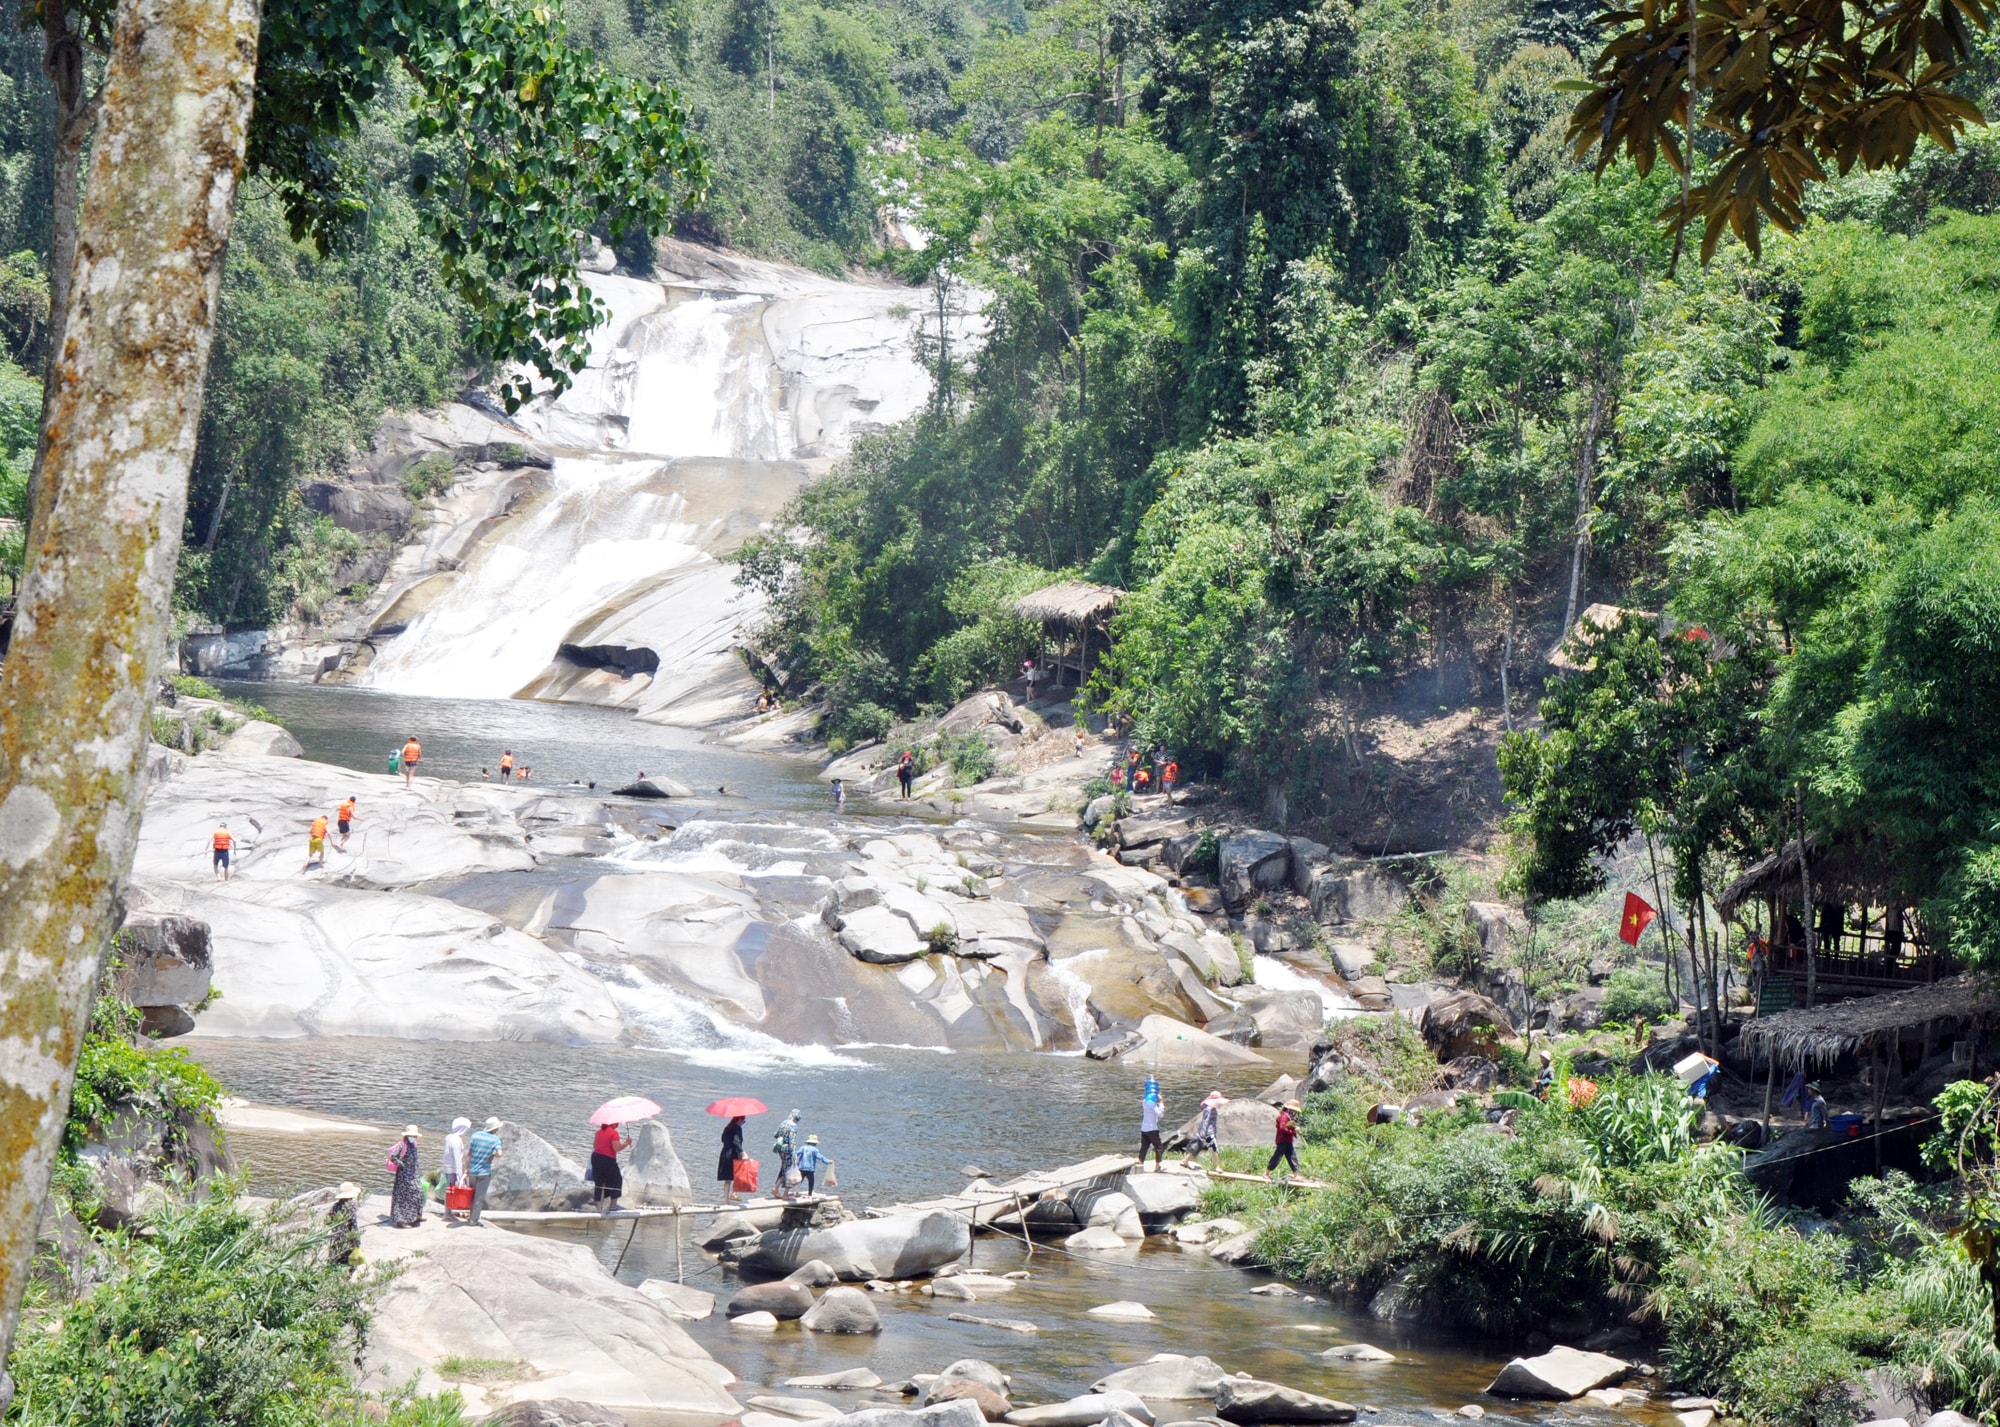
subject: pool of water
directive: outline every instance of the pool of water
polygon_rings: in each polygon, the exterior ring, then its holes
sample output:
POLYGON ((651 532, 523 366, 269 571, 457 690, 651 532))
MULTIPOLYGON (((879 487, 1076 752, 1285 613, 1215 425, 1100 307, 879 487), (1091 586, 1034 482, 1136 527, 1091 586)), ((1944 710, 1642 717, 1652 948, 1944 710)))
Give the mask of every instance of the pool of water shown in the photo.
MULTIPOLYGON (((1004 1177, 1133 1146, 1144 1072, 1069 1056, 945 1054, 888 1047, 846 1047, 807 1061, 776 1054, 721 1065, 669 1051, 529 1044, 451 1045, 352 1040, 281 1042, 192 1039, 182 1043, 245 1099, 346 1116, 385 1127, 378 1137, 236 1133, 229 1141, 257 1191, 275 1194, 350 1177, 371 1191, 387 1187, 381 1164, 393 1131, 412 1119, 424 1127, 427 1168, 452 1116, 515 1118, 579 1159, 588 1149, 587 1113, 612 1094, 643 1093, 657 1100, 701 1198, 711 1189, 720 1124, 702 1110, 723 1094, 755 1094, 774 1112, 751 1121, 750 1149, 769 1162, 767 1133, 794 1107, 838 1163, 841 1196, 851 1209, 941 1194, 963 1186, 968 1165, 1004 1177)), ((988 1236, 976 1241, 970 1266, 998 1274, 1023 1268, 1033 1276, 1015 1291, 975 1304, 936 1301, 916 1292, 877 1297, 885 1332, 873 1338, 824 1338, 789 1324, 765 1333, 730 1328, 721 1315, 685 1326, 745 1382, 737 1398, 764 1389, 799 1396, 783 1379, 866 1365, 890 1383, 971 1355, 1008 1370, 1017 1400, 1044 1401, 1075 1394, 1106 1373, 1165 1351, 1204 1353, 1229 1367, 1354 1401, 1414 1412, 1451 1409, 1474 1398, 1506 1356, 1506 1347, 1457 1332, 1374 1323, 1348 1305, 1251 1295, 1269 1276, 1240 1272, 1158 1238, 1119 1255, 1085 1255, 988 1236), (1397 1363, 1365 1366, 1327 1362, 1316 1353, 1345 1341, 1370 1341, 1397 1354, 1397 1363), (1145 1302, 1157 1317, 1137 1324, 1089 1317, 1088 1308, 1116 1300, 1145 1302), (949 1320, 953 1311, 1036 1322, 1034 1336, 949 1320)), ((710 1256, 676 1241, 671 1219, 541 1226, 534 1231, 588 1245, 624 1281, 679 1277, 726 1300, 741 1284, 710 1256)), ((1255 1093, 1271 1073, 1160 1072, 1172 1124, 1214 1085, 1236 1095, 1255 1093)), ((850 1410, 880 1394, 820 1394, 850 1410)))
POLYGON ((261 705, 282 721, 312 760, 368 772, 386 772, 388 755, 414 733, 423 745, 422 771, 427 775, 478 782, 484 769, 494 779, 504 749, 532 769, 531 786, 595 783, 600 792, 628 783, 642 773, 675 779, 696 792, 695 802, 789 810, 828 808, 831 794, 817 779, 817 766, 805 760, 707 745, 695 731, 642 722, 621 711, 525 700, 453 699, 400 695, 362 688, 268 682, 225 682, 217 685, 230 696, 261 705))

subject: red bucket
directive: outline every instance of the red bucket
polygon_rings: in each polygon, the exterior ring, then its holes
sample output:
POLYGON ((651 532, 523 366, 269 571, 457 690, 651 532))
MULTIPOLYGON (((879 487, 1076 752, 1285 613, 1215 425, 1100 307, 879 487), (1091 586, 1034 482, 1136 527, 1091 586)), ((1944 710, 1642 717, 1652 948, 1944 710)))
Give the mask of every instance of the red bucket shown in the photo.
POLYGON ((471 1185, 453 1185, 446 1188, 444 1198, 445 1206, 448 1211, 465 1211, 471 1208, 474 1191, 471 1185))

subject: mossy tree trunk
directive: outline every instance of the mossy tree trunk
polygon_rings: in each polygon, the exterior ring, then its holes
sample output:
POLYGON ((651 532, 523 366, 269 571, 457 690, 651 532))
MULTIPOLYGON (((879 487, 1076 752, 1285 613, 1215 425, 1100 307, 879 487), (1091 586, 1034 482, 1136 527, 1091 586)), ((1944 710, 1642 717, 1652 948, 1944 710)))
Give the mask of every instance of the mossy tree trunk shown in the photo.
POLYGON ((44 435, 46 455, 12 645, 0 683, 0 1248, 0 1354, 10 1347, 104 946, 118 924, 138 828, 147 722, 169 624, 169 604, 225 249, 243 163, 261 16, 258 0, 121 0, 78 233, 65 343, 55 361, 44 435))

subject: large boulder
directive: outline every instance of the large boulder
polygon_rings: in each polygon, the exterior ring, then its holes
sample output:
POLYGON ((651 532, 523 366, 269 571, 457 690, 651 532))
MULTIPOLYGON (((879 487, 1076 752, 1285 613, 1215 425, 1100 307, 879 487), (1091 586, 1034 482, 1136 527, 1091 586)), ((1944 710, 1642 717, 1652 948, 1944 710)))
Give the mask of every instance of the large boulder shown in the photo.
POLYGON ((866 1292, 850 1287, 836 1287, 828 1290, 802 1318, 802 1326, 812 1332, 851 1335, 864 1335, 880 1332, 882 1327, 879 1313, 866 1292))
POLYGON ((1316 920, 1349 925, 1381 923, 1393 919, 1408 901, 1408 890, 1400 880, 1377 865, 1366 863, 1336 863, 1314 869, 1309 894, 1316 920))
POLYGON ((465 1391, 474 1411, 529 1399, 586 1400, 629 1413, 715 1421, 735 1417, 741 1409, 725 1389, 732 1378, 657 1303, 608 1274, 588 1245, 512 1233, 495 1226, 474 1233, 430 1218, 413 1231, 374 1223, 376 1199, 365 1213, 360 1253, 370 1264, 403 1264, 381 1293, 367 1336, 363 1380, 370 1390, 388 1390, 416 1379, 422 1392, 442 1389, 436 1370, 453 1358, 495 1360, 525 1367, 518 1380, 465 1391))
POLYGON ((103 1121, 94 1124, 77 1153, 78 1164, 88 1178, 97 1206, 96 1223, 108 1229, 135 1227, 140 1219, 165 1205, 172 1195, 169 1183, 200 1182, 233 1168, 227 1154, 217 1145, 212 1124, 186 1111, 169 1115, 135 1102, 119 1101, 103 1121))
POLYGON ((1241 1005, 1256 1027, 1256 1044, 1264 1050, 1306 1051, 1321 1038, 1326 1022, 1325 1005, 1317 994, 1308 990, 1291 991, 1259 991, 1246 994, 1241 999, 1241 1005))
POLYGON ((684 1165, 675 1152, 670 1132, 664 1122, 654 1119, 628 1126, 626 1132, 632 1142, 624 1169, 624 1199, 635 1204, 660 1206, 687 1203, 692 1193, 690 1177, 684 1165))
MULTIPOLYGON (((1229 1101, 1217 1108, 1217 1140, 1221 1148, 1269 1149, 1274 1143, 1278 1109, 1259 1100, 1246 1097, 1229 1101)), ((1175 1133, 1172 1141, 1177 1147, 1191 1139, 1199 1122, 1199 1115, 1188 1119, 1175 1133)))
POLYGON ((1265 1056, 1164 1015, 1152 1014, 1144 1017, 1138 1027, 1140 1043, 1118 1053, 1121 1061, 1131 1061, 1148 1068, 1175 1067, 1214 1067, 1270 1064, 1265 1056))
POLYGON ((629 1427, 628 1419, 619 1412, 595 1403, 587 1403, 566 1399, 515 1402, 484 1419, 478 1427, 629 1427))
POLYGON ((1120 1189, 1134 1206, 1138 1217, 1149 1231, 1164 1227, 1168 1222, 1190 1213, 1199 1207, 1201 1181, 1188 1174, 1148 1173, 1127 1174, 1120 1182, 1120 1189))
POLYGON ((1534 1358, 1514 1358, 1501 1370, 1487 1390, 1490 1395, 1568 1400, 1621 1379, 1630 1371, 1630 1363, 1607 1354, 1588 1352, 1565 1346, 1557 1346, 1534 1358))
POLYGON ((687 1285, 649 1277, 638 1284, 638 1291, 659 1305, 669 1316, 679 1320, 690 1321, 708 1319, 713 1311, 716 1295, 687 1285))
POLYGON ((142 893, 136 892, 114 947, 118 963, 112 987, 121 998, 140 1008, 197 1004, 207 996, 212 984, 213 956, 209 923, 196 916, 162 910, 142 893))
POLYGON ((1216 1415, 1226 1421, 1240 1423, 1346 1423, 1355 1420, 1357 1409, 1350 1404, 1274 1383, 1249 1378, 1225 1377, 1216 1389, 1216 1415))
POLYGON ((1195 829, 1191 816, 1181 811, 1162 810, 1121 819, 1114 825, 1120 848, 1130 849, 1160 844, 1170 839, 1185 835, 1195 829))
POLYGON ((1136 1203, 1131 1197, 1119 1191, 1094 1185, 1071 1192, 1070 1201, 1083 1228, 1108 1228, 1122 1239, 1137 1239, 1145 1237, 1136 1203))
POLYGON ((246 755, 263 757, 303 758, 304 749, 295 737, 282 726, 262 720, 249 720, 238 729, 223 743, 222 752, 232 755, 246 755))
POLYGON ((1426 1042, 1441 1061, 1448 1062, 1467 1055, 1489 1054, 1495 1045, 1514 1036, 1513 1027, 1504 1008, 1489 998, 1471 990, 1461 990, 1429 1004, 1422 1013, 1419 1026, 1426 1042))
POLYGON ((502 1156, 496 1161, 486 1200, 487 1208, 510 1210, 555 1211, 579 1209, 594 1199, 592 1187, 583 1179, 584 1167, 523 1126, 508 1122, 501 1127, 502 1156))
POLYGON ((1145 1399, 1162 1400, 1212 1400, 1227 1373, 1211 1359, 1197 1355, 1159 1354, 1142 1364, 1114 1372, 1092 1384, 1092 1392, 1102 1394, 1131 1393, 1145 1399))
POLYGON ((863 1410, 826 1420, 835 1427, 987 1427, 986 1419, 976 1403, 966 1400, 951 1400, 915 1409, 895 1408, 879 1408, 863 1410))
POLYGON ((1269 832, 1248 830, 1231 834, 1221 840, 1218 857, 1218 878, 1224 899, 1232 906, 1243 904, 1262 894, 1284 887, 1289 877, 1292 852, 1290 840, 1269 832))
POLYGON ((729 1250, 731 1259, 748 1276, 782 1277, 815 1258, 824 1260, 845 1283, 878 1278, 904 1279, 928 1274, 963 1257, 970 1247, 970 1230, 963 1218, 940 1210, 865 1219, 813 1230, 783 1229, 767 1231, 746 1248, 729 1250))
POLYGON ((1489 964, 1501 960, 1527 933, 1526 919, 1518 908, 1502 903, 1476 901, 1467 904, 1464 914, 1465 921, 1479 939, 1484 958, 1489 964))

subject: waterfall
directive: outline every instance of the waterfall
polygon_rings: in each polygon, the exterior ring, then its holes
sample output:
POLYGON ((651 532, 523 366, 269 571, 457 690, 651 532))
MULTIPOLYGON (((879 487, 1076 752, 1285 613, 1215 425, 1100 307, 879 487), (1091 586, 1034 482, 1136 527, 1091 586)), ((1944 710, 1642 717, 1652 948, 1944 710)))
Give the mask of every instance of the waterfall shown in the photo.
POLYGON ((1082 977, 1059 963, 1052 961, 1048 963, 1051 975, 1063 991, 1074 1029, 1080 1044, 1087 1046, 1096 1035, 1099 1028, 1096 1019, 1089 1007, 1090 984, 1082 977))
MULTIPOLYGON (((460 697, 543 697, 616 705, 666 722, 709 723, 744 712, 756 689, 733 652, 761 605, 734 586, 730 555, 860 437, 920 411, 932 388, 912 331, 927 298, 909 288, 836 281, 798 270, 677 245, 662 252, 683 270, 655 283, 599 274, 585 278, 611 315, 594 335, 588 366, 562 396, 531 401, 514 420, 555 459, 547 477, 496 517, 490 503, 465 502, 466 555, 399 589, 378 614, 374 657, 355 681, 400 693, 460 697)), ((976 315, 954 318, 955 341, 975 337, 976 315)))

